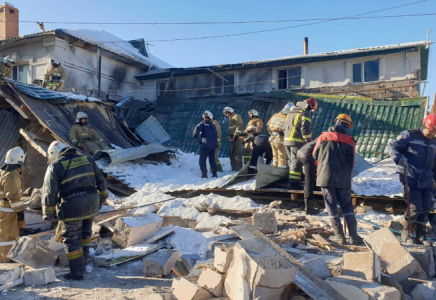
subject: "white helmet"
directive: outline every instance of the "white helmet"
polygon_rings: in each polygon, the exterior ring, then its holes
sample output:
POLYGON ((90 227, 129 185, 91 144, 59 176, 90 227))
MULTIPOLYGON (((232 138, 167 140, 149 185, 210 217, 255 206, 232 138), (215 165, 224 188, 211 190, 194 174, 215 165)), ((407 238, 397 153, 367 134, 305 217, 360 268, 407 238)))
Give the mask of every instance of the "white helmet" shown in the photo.
POLYGON ((82 112, 78 112, 76 118, 76 123, 79 123, 81 118, 82 120, 83 118, 88 119, 88 117, 86 113, 82 112))
POLYGON ((60 64, 59 60, 55 58, 51 58, 50 60, 50 64, 51 62, 52 66, 56 67, 61 65, 60 64))
POLYGON ((62 142, 55 140, 57 141, 52 142, 49 147, 47 153, 48 151, 48 162, 51 162, 57 159, 61 150, 67 148, 68 148, 68 146, 62 142))
POLYGON ((295 105, 291 102, 290 102, 288 103, 287 103, 284 107, 281 112, 286 115, 289 114, 290 110, 291 112, 294 106, 295 105))
POLYGON ((256 117, 259 117, 259 114, 257 110, 251 109, 248 111, 249 116, 251 114, 256 117))
POLYGON ((4 58, 3 57, 1 61, 6 65, 4 66, 10 67, 15 64, 15 60, 12 57, 8 56, 4 58))
POLYGON ((213 114, 209 111, 205 110, 207 111, 204 111, 202 117, 203 115, 203 119, 204 118, 208 117, 209 119, 213 119, 213 114))
POLYGON ((15 147, 11 149, 6 153, 5 163, 8 164, 23 164, 25 159, 26 155, 23 149, 19 147, 15 147))
POLYGON ((223 112, 224 114, 229 113, 231 114, 234 113, 234 109, 230 107, 225 107, 223 110, 223 112))

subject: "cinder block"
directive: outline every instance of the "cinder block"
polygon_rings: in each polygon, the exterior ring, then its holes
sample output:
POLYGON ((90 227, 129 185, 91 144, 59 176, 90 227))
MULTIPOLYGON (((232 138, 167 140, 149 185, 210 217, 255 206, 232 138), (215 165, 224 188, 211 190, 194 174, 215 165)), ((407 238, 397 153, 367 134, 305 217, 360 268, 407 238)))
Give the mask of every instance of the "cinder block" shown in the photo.
POLYGON ((265 210, 261 211, 257 211, 253 212, 253 225, 265 233, 273 233, 277 232, 277 220, 274 211, 270 211, 265 210))
POLYGON ((164 250, 160 250, 149 255, 144 258, 143 263, 143 273, 145 277, 165 276, 169 274, 175 263, 180 257, 180 252, 177 250, 173 250, 168 249, 164 250))
POLYGON ((418 284, 413 290, 410 295, 411 295, 413 300, 419 300, 436 299, 436 281, 433 281, 428 283, 422 284, 418 284))
POLYGON ((202 287, 214 295, 220 298, 223 294, 223 289, 224 279, 223 275, 222 275, 215 271, 211 269, 207 269, 203 271, 199 277, 198 284, 201 288, 202 287))
POLYGON ((16 263, 0 263, 0 286, 4 285, 10 282, 12 282, 23 277, 23 268, 20 264, 16 263))
POLYGON ((215 247, 214 254, 214 265, 215 269, 222 273, 226 273, 229 266, 233 258, 233 250, 234 246, 227 247, 224 245, 219 247, 215 247))
POLYGON ((11 249, 7 256, 13 260, 33 268, 39 268, 50 267, 54 265, 58 257, 57 253, 46 246, 42 240, 26 237, 21 237, 14 245, 11 249))
POLYGON ((344 253, 343 258, 342 275, 347 276, 357 277, 364 280, 371 281, 375 281, 380 282, 381 278, 381 265, 380 260, 376 254, 371 251, 367 252, 354 252, 344 253))
POLYGON ((307 267, 315 274, 321 278, 324 279, 332 276, 330 271, 325 261, 322 257, 318 257, 316 258, 304 261, 301 262, 307 267))
POLYGON ((172 293, 151 293, 147 298, 147 300, 173 300, 172 295, 172 293))
POLYGON ((213 295, 203 288, 198 286, 198 277, 194 276, 187 276, 173 279, 172 287, 173 289, 173 298, 180 300, 202 300, 206 299, 213 298, 213 295))
POLYGON ((418 245, 405 245, 406 250, 417 260, 427 275, 429 277, 433 277, 435 274, 436 268, 435 270, 435 265, 433 253, 433 249, 430 247, 418 245))
POLYGON ((161 228, 163 220, 162 218, 155 214, 151 214, 132 216, 134 217, 126 217, 117 219, 115 224, 114 229, 113 241, 123 248, 140 244, 150 237, 161 228))
POLYGON ((56 280, 55 271, 53 267, 48 267, 50 268, 29 269, 25 271, 23 279, 25 285, 45 285, 56 280))

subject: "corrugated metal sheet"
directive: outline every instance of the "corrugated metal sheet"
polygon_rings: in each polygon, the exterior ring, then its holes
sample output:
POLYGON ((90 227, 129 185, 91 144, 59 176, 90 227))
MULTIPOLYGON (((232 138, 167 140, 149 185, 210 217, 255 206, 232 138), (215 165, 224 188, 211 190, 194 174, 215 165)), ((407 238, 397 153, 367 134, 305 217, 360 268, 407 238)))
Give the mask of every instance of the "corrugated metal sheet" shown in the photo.
MULTIPOLYGON (((318 94, 308 94, 284 92, 272 92, 253 95, 200 98, 194 99, 168 98, 159 98, 158 107, 154 114, 171 137, 167 145, 179 148, 187 152, 199 152, 198 145, 192 138, 192 130, 202 119, 202 112, 209 109, 222 126, 223 137, 227 137, 228 120, 222 113, 224 106, 232 106, 237 113, 241 114, 245 125, 249 121, 248 111, 252 108, 257 109, 265 124, 273 114, 281 110, 287 102, 298 102, 310 97, 316 98, 319 103, 319 109, 313 113, 313 137, 316 137, 333 125, 335 117, 342 112, 350 115, 355 125, 350 132, 357 141, 356 151, 363 157, 386 157, 385 148, 389 140, 393 138, 406 129, 419 127, 422 121, 426 107, 426 98, 406 99, 394 101, 375 100, 361 97, 347 97, 318 94)), ((225 138, 221 145, 219 156, 224 157, 228 156, 229 143, 225 138)))
POLYGON ((165 130, 157 120, 153 116, 149 117, 149 118, 136 128, 136 134, 137 134, 145 141, 151 143, 163 143, 171 139, 171 137, 165 130))
POLYGON ((0 129, 1 127, 0 134, 0 166, 4 162, 7 151, 13 147, 17 146, 17 143, 20 137, 19 129, 27 122, 23 118, 5 110, 0 110, 0 129))

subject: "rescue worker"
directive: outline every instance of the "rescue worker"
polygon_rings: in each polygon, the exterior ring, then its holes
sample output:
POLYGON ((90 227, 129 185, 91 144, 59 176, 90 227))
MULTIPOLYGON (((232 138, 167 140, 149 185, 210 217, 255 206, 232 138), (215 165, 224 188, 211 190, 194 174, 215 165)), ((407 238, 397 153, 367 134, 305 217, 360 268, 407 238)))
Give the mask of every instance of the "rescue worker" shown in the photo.
MULTIPOLYGON (((391 142, 389 143, 387 148, 390 156, 397 165, 396 171, 402 184, 405 185, 405 179, 404 172, 407 172, 408 187, 410 203, 411 219, 415 233, 413 241, 416 244, 422 244, 425 239, 425 230, 431 208, 433 175, 436 171, 435 157, 436 145, 436 141, 435 137, 436 131, 436 114, 430 114, 424 119, 421 127, 404 131, 391 142)), ((405 226, 402 233, 402 240, 404 243, 409 235, 408 226, 405 226)), ((404 196, 406 193, 406 186, 404 186, 404 196)), ((407 211, 404 218, 408 220, 407 211)))
POLYGON ((293 110, 287 115, 284 127, 284 145, 286 146, 287 154, 290 163, 289 182, 291 189, 298 190, 302 188, 301 185, 302 166, 297 159, 297 151, 306 143, 311 142, 311 116, 310 112, 316 110, 318 105, 317 101, 313 98, 309 98, 297 103, 293 110))
MULTIPOLYGON (((92 233, 92 224, 94 216, 98 214, 99 209, 106 200, 108 196, 106 181, 101 171, 91 158, 85 155, 82 155, 73 148, 67 146, 60 151, 58 158, 51 163, 46 172, 44 180, 42 200, 43 210, 43 219, 49 223, 54 220, 56 212, 56 206, 59 206, 57 217, 62 223, 61 233, 65 249, 69 262, 70 273, 65 275, 65 279, 82 280, 86 269, 86 265, 92 233)), ((60 143, 56 141, 52 143, 60 143)))
POLYGON ((313 156, 317 163, 317 174, 316 185, 321 187, 326 208, 334 230, 334 235, 329 239, 343 246, 346 242, 344 232, 338 212, 337 205, 339 204, 348 227, 350 236, 350 244, 355 245, 363 244, 363 240, 357 233, 357 221, 354 212, 351 195, 351 186, 352 172, 354 165, 355 145, 355 141, 349 134, 349 129, 353 126, 351 118, 345 114, 340 114, 335 120, 335 125, 331 127, 319 136, 314 147, 313 156))
POLYGON ((314 197, 313 193, 316 185, 316 169, 315 161, 312 154, 315 146, 316 140, 309 142, 302 146, 297 152, 297 160, 302 166, 304 173, 304 192, 305 214, 308 215, 313 215, 320 213, 313 206, 314 197))
POLYGON ((14 147, 7 152, 5 159, 5 164, 0 167, 0 264, 11 261, 6 256, 12 247, 20 233, 20 229, 25 227, 24 216, 24 204, 21 200, 22 193, 21 174, 21 167, 24 162, 26 155, 24 151, 19 147, 14 147))
POLYGON ((287 159, 286 148, 283 143, 284 137, 284 125, 287 115, 293 108, 295 104, 291 103, 286 104, 284 108, 278 113, 274 114, 267 123, 267 127, 270 134, 269 140, 272 148, 273 156, 273 166, 281 168, 287 168, 287 159))
POLYGON ((253 149, 250 161, 250 165, 248 170, 248 174, 256 174, 257 172, 257 165, 259 157, 264 157, 265 159, 265 163, 269 165, 271 162, 273 158, 272 150, 271 146, 269 142, 269 136, 265 134, 261 134, 257 136, 256 136, 253 142, 253 149))
POLYGON ((70 128, 69 135, 70 142, 75 146, 84 150, 91 155, 94 155, 96 152, 110 149, 103 139, 99 135, 88 123, 88 117, 86 113, 82 112, 78 112, 76 117, 75 124, 70 128))
POLYGON ((43 88, 44 87, 53 90, 57 91, 61 91, 65 82, 67 78, 66 72, 65 70, 60 64, 59 60, 55 58, 51 58, 50 60, 51 66, 47 70, 44 76, 43 88))
POLYGON ((243 156, 244 160, 244 164, 250 162, 253 149, 253 142, 256 136, 262 133, 263 128, 264 124, 262 120, 262 119, 259 118, 259 114, 257 110, 251 109, 247 112, 250 117, 250 121, 249 121, 245 130, 242 135, 245 137, 244 140, 245 143, 244 148, 244 154, 243 156))
POLYGON ((233 108, 229 107, 225 107, 223 112, 229 120, 229 127, 228 129, 230 145, 229 150, 229 155, 231 166, 232 171, 239 171, 242 167, 242 147, 243 137, 241 136, 243 128, 243 121, 240 115, 235 113, 233 108))
POLYGON ((205 111, 205 113, 208 112, 211 118, 212 123, 214 124, 216 129, 218 138, 217 143, 217 147, 215 151, 215 162, 217 166, 217 172, 223 172, 222 166, 220 161, 218 157, 218 153, 220 148, 221 143, 222 135, 221 127, 219 122, 213 118, 213 114, 209 111, 205 111))
POLYGON ((207 178, 207 172, 206 161, 209 157, 209 163, 212 169, 212 177, 217 177, 217 166, 215 162, 215 153, 218 143, 217 131, 214 125, 211 120, 213 116, 209 111, 204 111, 202 116, 204 120, 196 126, 193 131, 193 138, 196 139, 199 135, 201 138, 200 145, 201 149, 200 152, 199 163, 202 174, 202 178, 207 178))
POLYGON ((0 58, 0 77, 6 77, 10 79, 12 76, 12 69, 15 62, 10 56, 4 58, 0 58))

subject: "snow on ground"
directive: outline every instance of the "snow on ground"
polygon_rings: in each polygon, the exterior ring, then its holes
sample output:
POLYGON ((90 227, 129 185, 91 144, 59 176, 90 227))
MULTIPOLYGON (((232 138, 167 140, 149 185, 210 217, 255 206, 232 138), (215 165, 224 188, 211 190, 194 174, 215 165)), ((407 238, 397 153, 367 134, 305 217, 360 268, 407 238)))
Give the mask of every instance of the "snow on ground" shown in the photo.
POLYGON ((374 164, 373 167, 357 175, 352 181, 352 190, 356 195, 369 196, 377 196, 384 195, 392 198, 395 197, 402 196, 402 185, 396 173, 395 175, 395 163, 390 159, 386 159, 374 164))
POLYGON ((184 203, 185 205, 199 207, 211 207, 219 209, 232 210, 236 210, 251 211, 255 208, 260 206, 251 200, 251 199, 238 196, 232 198, 228 198, 211 193, 207 195, 202 195, 185 200, 184 203))
POLYGON ((208 250, 209 243, 214 239, 212 238, 218 235, 210 232, 200 232, 190 229, 175 226, 175 234, 168 238, 167 240, 171 246, 175 249, 179 250, 181 255, 186 254, 197 254, 201 257, 207 248, 208 250))

